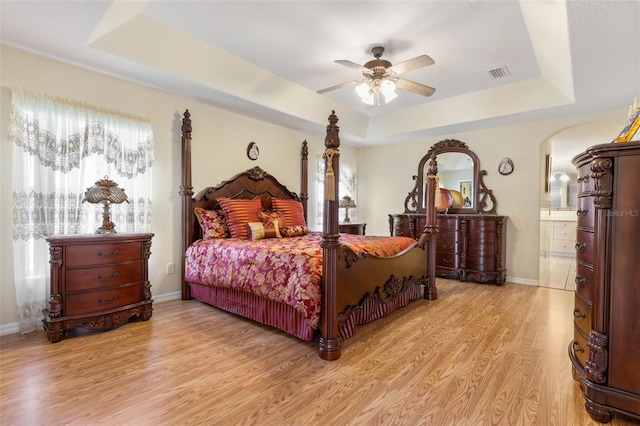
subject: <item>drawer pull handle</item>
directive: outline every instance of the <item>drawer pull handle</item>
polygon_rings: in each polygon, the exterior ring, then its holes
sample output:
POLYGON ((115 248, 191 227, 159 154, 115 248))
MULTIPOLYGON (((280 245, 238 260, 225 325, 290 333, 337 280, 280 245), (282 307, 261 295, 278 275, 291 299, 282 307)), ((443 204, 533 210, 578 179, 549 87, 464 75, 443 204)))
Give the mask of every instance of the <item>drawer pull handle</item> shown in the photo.
POLYGON ((577 210, 577 216, 586 216, 588 213, 588 209, 584 209, 586 210, 577 210))
POLYGON ((586 176, 579 177, 577 180, 578 183, 587 182, 589 178, 589 175, 584 175, 586 176))
POLYGON ((112 257, 118 254, 118 250, 114 250, 113 252, 109 254, 110 253, 104 253, 101 251, 98 252, 98 256, 111 257, 112 257))
POLYGON ((105 281, 114 279, 118 277, 118 272, 115 272, 112 276, 108 277, 105 277, 100 274, 96 277, 100 280, 101 280, 105 281))
POLYGON ((576 242, 575 246, 575 250, 582 250, 586 248, 587 244, 585 243, 576 242))
POLYGON ((578 308, 575 308, 573 313, 575 318, 582 318, 582 319, 586 318, 586 314, 582 313, 581 312, 578 308))
POLYGON ((576 276, 575 280, 575 284, 577 285, 581 285, 585 283, 586 282, 586 278, 581 278, 583 277, 576 276))
POLYGON ((105 304, 110 303, 117 300, 119 297, 120 296, 116 295, 111 299, 109 300, 105 300, 101 298, 98 299, 99 304, 100 303, 104 303, 105 304))
POLYGON ((573 341, 573 346, 574 352, 579 352, 584 353, 585 351, 584 349, 580 347, 578 342, 577 341, 573 341))

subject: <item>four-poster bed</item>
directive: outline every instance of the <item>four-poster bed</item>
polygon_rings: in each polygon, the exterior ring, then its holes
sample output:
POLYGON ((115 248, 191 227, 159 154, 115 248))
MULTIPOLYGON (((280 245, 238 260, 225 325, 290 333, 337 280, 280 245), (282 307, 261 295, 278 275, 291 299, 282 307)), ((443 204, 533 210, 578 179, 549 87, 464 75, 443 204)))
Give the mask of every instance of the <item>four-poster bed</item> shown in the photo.
MULTIPOLYGON (((280 329, 304 340, 312 340, 319 331, 319 356, 327 361, 340 358, 341 340, 352 335, 356 326, 384 316, 415 299, 422 298, 432 300, 438 298, 435 283, 435 208, 427 220, 423 235, 418 241, 405 237, 379 237, 339 234, 338 217, 339 196, 337 179, 339 167, 339 134, 338 119, 334 112, 329 116, 324 155, 326 164, 323 232, 310 232, 306 226, 308 191, 308 145, 303 141, 301 153, 301 195, 291 191, 274 177, 259 167, 242 172, 215 186, 205 188, 194 196, 191 178, 191 118, 187 109, 182 120, 182 184, 179 190, 183 200, 183 236, 182 299, 194 298, 228 311, 280 329)), ((427 181, 427 202, 434 206, 436 164, 435 157, 427 181)))

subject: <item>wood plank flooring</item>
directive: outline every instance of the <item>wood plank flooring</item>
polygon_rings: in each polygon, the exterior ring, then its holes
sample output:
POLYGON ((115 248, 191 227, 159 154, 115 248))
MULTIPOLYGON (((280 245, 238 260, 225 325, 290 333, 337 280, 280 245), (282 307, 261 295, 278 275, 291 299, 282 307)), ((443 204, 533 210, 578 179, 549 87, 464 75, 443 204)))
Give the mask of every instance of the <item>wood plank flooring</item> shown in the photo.
MULTIPOLYGON (((131 323, 107 332, 71 332, 58 344, 50 344, 43 332, 0 337, 0 423, 4 425, 430 425, 595 425, 584 409, 578 386, 572 379, 567 350, 573 331, 573 292, 505 283, 502 287, 438 279, 439 299, 435 301, 419 300, 395 312, 389 317, 358 328, 355 336, 344 342, 342 358, 330 363, 317 357, 317 342, 306 342, 194 301, 173 301, 155 305, 151 321, 131 323)), ((639 424, 616 416, 611 426, 639 424)))

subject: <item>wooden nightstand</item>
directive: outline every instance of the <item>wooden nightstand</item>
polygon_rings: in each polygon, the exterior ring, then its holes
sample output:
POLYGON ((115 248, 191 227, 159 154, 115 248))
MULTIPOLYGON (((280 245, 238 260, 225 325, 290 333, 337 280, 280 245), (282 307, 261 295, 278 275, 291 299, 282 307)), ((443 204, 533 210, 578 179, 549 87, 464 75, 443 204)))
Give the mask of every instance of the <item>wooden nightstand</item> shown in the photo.
POLYGON ((49 308, 44 310, 44 328, 51 343, 62 341, 66 329, 77 327, 89 329, 109 329, 122 324, 135 316, 144 321, 149 320, 152 315, 151 285, 148 279, 148 261, 153 234, 105 234, 56 236, 48 238, 50 255, 51 272, 49 308))
POLYGON ((339 231, 340 233, 344 233, 360 235, 365 235, 365 231, 366 223, 340 223, 339 226, 339 231))

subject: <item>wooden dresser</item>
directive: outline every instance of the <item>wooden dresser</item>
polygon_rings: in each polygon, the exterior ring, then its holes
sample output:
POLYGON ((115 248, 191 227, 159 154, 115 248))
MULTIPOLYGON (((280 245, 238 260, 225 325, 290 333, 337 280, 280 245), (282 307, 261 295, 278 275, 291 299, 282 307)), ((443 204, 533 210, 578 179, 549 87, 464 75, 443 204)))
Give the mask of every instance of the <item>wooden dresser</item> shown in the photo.
POLYGON ((153 234, 139 234, 73 235, 46 238, 49 243, 51 271, 49 308, 44 310, 44 327, 50 342, 54 343, 63 339, 65 330, 69 328, 80 327, 88 329, 108 329, 124 323, 135 316, 144 321, 150 319, 152 315, 151 285, 148 279, 148 261, 153 234))
MULTIPOLYGON (((437 218, 438 232, 436 236, 436 274, 441 277, 455 276, 464 281, 471 279, 478 282, 491 282, 501 285, 505 282, 506 276, 505 262, 506 256, 506 226, 507 216, 476 214, 472 215, 454 214, 438 214, 437 218)), ((402 235, 418 239, 425 225, 426 215, 417 213, 389 214, 390 235, 402 235)))
POLYGON ((572 160, 579 173, 578 215, 575 247, 577 265, 575 283, 574 338, 568 349, 573 368, 573 378, 579 382, 584 395, 586 409, 593 419, 600 422, 608 422, 617 412, 640 420, 640 258, 639 254, 640 228, 640 197, 637 187, 640 180, 640 142, 595 145, 572 160))

